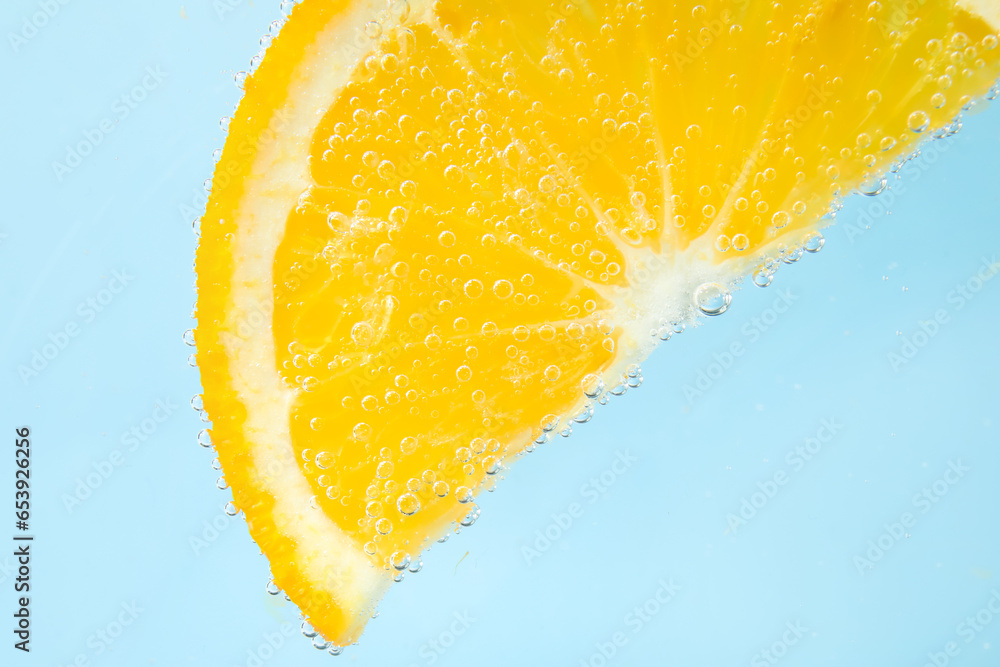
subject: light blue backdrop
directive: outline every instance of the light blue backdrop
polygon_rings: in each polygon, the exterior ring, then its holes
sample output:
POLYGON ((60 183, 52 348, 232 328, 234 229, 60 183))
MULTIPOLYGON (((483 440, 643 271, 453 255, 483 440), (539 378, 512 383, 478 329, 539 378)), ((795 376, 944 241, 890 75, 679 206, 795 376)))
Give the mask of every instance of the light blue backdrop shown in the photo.
MULTIPOLYGON (((201 424, 187 403, 200 389, 180 334, 192 325, 194 236, 190 228, 222 136, 217 123, 239 100, 233 74, 246 66, 277 7, 273 0, 164 3, 7 0, 0 11, 5 214, 0 219, 0 341, 3 396, 0 428, 29 425, 33 432, 33 652, 25 657, 8 645, 0 647, 2 665, 306 665, 336 662, 368 666, 505 665, 863 666, 949 664, 971 667, 1000 664, 1000 609, 997 336, 1000 279, 960 291, 1000 251, 1000 109, 969 117, 957 139, 933 146, 886 195, 848 202, 823 251, 779 272, 772 287, 737 291, 730 313, 668 342, 644 367, 645 385, 608 406, 570 438, 543 447, 512 470, 498 492, 481 499, 482 517, 475 526, 425 555, 425 569, 393 589, 360 643, 338 659, 316 651, 297 632, 295 611, 264 591, 267 567, 240 521, 226 518, 208 452, 194 442, 201 424), (62 341, 35 377, 17 371, 62 341), (76 166, 65 148, 83 141, 94 145, 76 166), (47 6, 52 15, 35 33, 25 28, 47 6), (562 516, 573 502, 583 509, 569 526, 562 516), (730 359, 723 354, 736 341, 744 352, 730 359)), ((13 558, 0 555, 0 616, 13 626, 13 558)), ((12 450, 0 457, 0 498, 12 495, 12 450)))

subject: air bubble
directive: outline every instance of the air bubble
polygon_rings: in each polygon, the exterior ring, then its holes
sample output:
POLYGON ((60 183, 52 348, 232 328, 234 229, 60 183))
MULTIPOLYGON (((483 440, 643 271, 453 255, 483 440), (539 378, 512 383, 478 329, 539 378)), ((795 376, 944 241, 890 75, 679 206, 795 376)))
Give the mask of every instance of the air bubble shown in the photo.
POLYGON ((500 460, 495 456, 490 455, 483 458, 482 462, 482 466, 487 475, 496 475, 501 468, 500 460))
POLYGON ((409 265, 405 262, 396 262, 391 269, 391 274, 396 278, 400 279, 404 278, 408 275, 409 271, 409 265))
POLYGON ((810 253, 815 253, 820 251, 823 247, 825 243, 825 239, 821 233, 817 231, 814 231, 807 234, 803 242, 803 248, 810 253))
POLYGON ((396 206, 391 209, 388 217, 390 222, 397 226, 404 224, 408 216, 407 210, 401 206, 396 206))
POLYGON ((400 23, 405 22, 409 15, 410 11, 410 5, 408 0, 394 0, 390 3, 389 7, 392 16, 400 23))
POLYGON ((888 184, 887 178, 883 176, 877 175, 866 180, 859 186, 859 190, 863 195, 870 196, 876 196, 882 193, 886 188, 888 184))
POLYGON ((397 500, 397 509, 403 514, 407 516, 413 515, 420 510, 421 506, 420 502, 416 495, 408 492, 401 495, 397 500))
POLYGON ((493 286, 493 292, 499 299, 506 299, 512 295, 513 291, 513 286, 509 280, 497 280, 493 286))
POLYGON ((478 279, 471 279, 465 283, 463 290, 466 296, 473 298, 477 298, 482 295, 484 290, 483 285, 478 279))
POLYGON ((785 253, 781 258, 782 261, 787 264, 791 264, 796 262, 800 260, 803 255, 803 248, 799 247, 795 247, 785 252, 785 253))
POLYGON ((384 180, 390 180, 394 177, 396 169, 394 163, 388 160, 382 160, 377 167, 377 172, 380 178, 384 180))
POLYGON ((582 388, 584 395, 590 398, 597 398, 604 390, 604 383, 600 376, 593 374, 587 374, 581 381, 582 388))
POLYGON ((719 283, 704 283, 695 290, 694 297, 694 303, 704 315, 715 316, 720 315, 726 311, 730 305, 732 300, 731 292, 719 283))
POLYGON ((930 121, 928 114, 921 110, 916 110, 910 114, 907 120, 907 125, 910 130, 916 133, 922 133, 928 128, 930 121))
POLYGON ((353 427, 352 432, 354 438, 361 442, 367 442, 372 433, 372 428, 368 423, 360 422, 353 427))
POLYGON ((372 344, 374 336, 374 331, 371 325, 366 322, 358 322, 351 328, 351 337, 354 343, 360 347, 366 348, 372 344))
POLYGON ((383 55, 380 61, 380 65, 383 70, 387 72, 393 72, 399 67, 399 59, 394 53, 388 53, 383 55))
POLYGON ((769 286, 773 280, 773 273, 763 268, 755 271, 752 278, 755 285, 762 288, 769 286))

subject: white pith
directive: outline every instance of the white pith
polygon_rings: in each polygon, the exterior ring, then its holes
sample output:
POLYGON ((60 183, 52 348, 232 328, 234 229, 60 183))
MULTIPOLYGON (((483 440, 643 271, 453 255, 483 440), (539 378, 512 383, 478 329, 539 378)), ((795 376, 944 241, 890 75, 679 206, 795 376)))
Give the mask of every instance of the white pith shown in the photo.
MULTIPOLYGON (((382 0, 355 0, 347 11, 320 33, 303 58, 291 82, 286 104, 275 116, 257 149, 236 217, 230 296, 223 330, 238 331, 243 324, 271 311, 274 300, 273 261, 284 235, 284 221, 300 194, 312 184, 307 161, 315 128, 336 99, 358 61, 368 54, 355 49, 328 49, 331 44, 364 44, 364 25, 386 5, 382 0)), ((296 458, 289 428, 289 417, 299 390, 284 385, 277 371, 273 332, 267 327, 255 329, 246 337, 226 336, 224 342, 234 389, 247 409, 243 435, 255 465, 251 484, 274 498, 273 522, 294 547, 294 559, 314 589, 330 594, 345 612, 364 619, 392 582, 384 571, 371 565, 358 544, 310 500, 314 494, 296 458)), ((708 281, 730 286, 754 267, 751 258, 739 258, 720 264, 714 261, 708 233, 683 252, 661 255, 617 242, 624 255, 629 288, 598 288, 615 307, 612 320, 624 329, 614 363, 605 379, 620 375, 628 364, 641 362, 652 350, 657 340, 649 334, 663 322, 690 321, 695 314, 692 295, 697 286, 708 281)), ((1000 8, 985 0, 959 0, 958 4, 996 24, 1000 22, 1000 8)), ((426 9, 426 3, 413 2, 411 12, 426 9)))
MULTIPOLYGON (((328 51, 327 44, 364 44, 370 42, 363 34, 364 25, 385 5, 377 0, 361 0, 316 38, 293 77, 285 105, 277 111, 257 147, 236 216, 238 221, 232 242, 233 270, 225 330, 235 331, 273 309, 273 260, 284 235, 283 223, 301 193, 313 184, 306 162, 315 128, 365 54, 360 49, 328 51)), ((223 338, 234 387, 242 404, 249 406, 243 432, 255 465, 251 484, 274 498, 273 520, 278 530, 295 546, 294 558, 315 590, 328 592, 349 615, 367 615, 391 583, 385 572, 372 566, 358 544, 321 510, 310 505, 313 492, 296 459, 289 428, 289 417, 299 390, 283 384, 278 373, 271 327, 254 328, 247 337, 227 336, 223 338)), ((662 320, 678 321, 692 316, 691 293, 704 281, 728 283, 742 275, 736 267, 724 269, 710 261, 711 247, 693 248, 670 259, 620 243, 634 288, 600 290, 615 305, 616 323, 624 327, 614 365, 605 375, 610 382, 622 374, 628 364, 639 362, 649 354, 656 342, 649 332, 662 320), (642 268, 648 277, 644 283, 636 279, 636 268, 642 268)), ((413 2, 412 15, 426 8, 413 2)))
POLYGON ((1000 27, 1000 4, 993 0, 956 0, 956 5, 970 13, 981 18, 994 28, 1000 27))
MULTIPOLYGON (((293 77, 285 107, 276 113, 258 146, 237 214, 237 231, 232 242, 233 270, 225 330, 238 331, 242 322, 254 321, 261 312, 270 313, 273 307, 273 261, 284 234, 284 221, 300 194, 312 183, 306 162, 314 129, 349 77, 360 55, 347 59, 328 53, 322 46, 351 40, 364 44, 363 27, 382 5, 374 0, 353 3, 352 9, 320 34, 293 77)), ((295 547, 294 559, 316 590, 328 592, 349 615, 368 614, 371 606, 381 598, 390 581, 384 572, 375 569, 350 537, 321 510, 310 505, 313 493, 296 459, 289 428, 289 417, 298 390, 286 387, 278 376, 273 334, 269 326, 256 329, 246 338, 224 337, 233 383, 242 404, 249 406, 243 432, 255 465, 253 485, 274 497, 273 521, 295 547)))

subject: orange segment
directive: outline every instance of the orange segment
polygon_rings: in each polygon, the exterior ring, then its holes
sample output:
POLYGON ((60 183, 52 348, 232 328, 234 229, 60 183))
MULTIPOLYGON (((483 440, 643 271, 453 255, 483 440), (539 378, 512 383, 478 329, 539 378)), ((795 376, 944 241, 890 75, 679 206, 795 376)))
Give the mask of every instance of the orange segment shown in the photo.
POLYGON ((198 251, 198 352, 212 436, 234 497, 281 587, 326 640, 340 647, 357 639, 379 599, 432 542, 479 514, 472 500, 518 455, 593 412, 593 402, 641 382, 637 365, 676 324, 726 309, 728 288, 753 268, 765 285, 777 258, 795 259, 842 197, 858 188, 874 191, 888 166, 912 152, 922 138, 944 131, 960 109, 992 84, 1000 70, 996 7, 983 1, 726 3, 450 0, 401 2, 307 0, 297 7, 247 86, 216 172, 198 251))

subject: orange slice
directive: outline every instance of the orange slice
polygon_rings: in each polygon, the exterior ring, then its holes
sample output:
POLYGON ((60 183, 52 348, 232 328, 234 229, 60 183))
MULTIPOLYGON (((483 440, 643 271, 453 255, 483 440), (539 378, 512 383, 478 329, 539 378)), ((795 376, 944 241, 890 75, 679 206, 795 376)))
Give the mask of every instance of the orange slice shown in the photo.
POLYGON ((792 261, 823 243, 817 232, 842 197, 857 189, 877 192, 882 174, 929 136, 953 130, 952 119, 995 81, 1000 70, 997 4, 980 0, 668 3, 657 0, 441 0, 435 1, 308 0, 297 6, 245 86, 245 96, 232 122, 200 229, 196 341, 211 435, 236 504, 271 566, 274 579, 326 640, 339 647, 356 640, 391 582, 402 577, 429 544, 478 516, 473 500, 516 456, 591 415, 595 403, 640 383, 638 363, 677 326, 726 309, 734 283, 750 272, 765 286, 779 259, 792 261))

